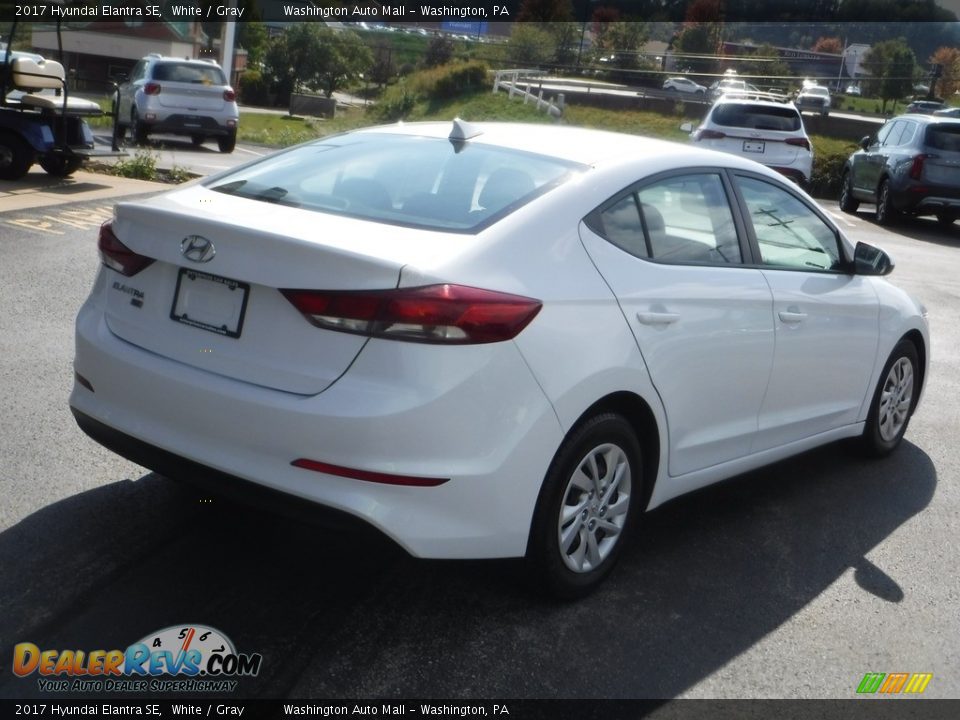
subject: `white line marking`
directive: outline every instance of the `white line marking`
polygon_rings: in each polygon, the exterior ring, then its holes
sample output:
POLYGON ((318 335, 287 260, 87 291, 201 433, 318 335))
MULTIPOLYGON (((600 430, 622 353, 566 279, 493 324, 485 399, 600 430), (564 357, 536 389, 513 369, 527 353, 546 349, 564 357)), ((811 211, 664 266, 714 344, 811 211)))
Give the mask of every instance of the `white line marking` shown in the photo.
POLYGON ((237 146, 234 151, 244 152, 253 155, 261 157, 267 153, 258 152, 237 146))
POLYGON ((840 222, 849 227, 856 227, 857 224, 844 215, 832 212, 828 212, 836 221, 840 222))

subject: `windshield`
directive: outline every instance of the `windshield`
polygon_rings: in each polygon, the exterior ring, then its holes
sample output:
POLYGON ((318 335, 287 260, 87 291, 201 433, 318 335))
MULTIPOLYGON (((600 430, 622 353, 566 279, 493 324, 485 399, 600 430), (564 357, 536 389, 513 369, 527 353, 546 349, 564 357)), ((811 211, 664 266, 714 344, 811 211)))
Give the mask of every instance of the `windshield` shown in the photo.
POLYGON ((224 175, 207 185, 213 190, 257 200, 388 223, 448 231, 473 232, 487 226, 564 181, 579 165, 548 157, 471 142, 455 145, 446 139, 379 133, 358 133, 330 137, 273 156, 237 172, 224 175))

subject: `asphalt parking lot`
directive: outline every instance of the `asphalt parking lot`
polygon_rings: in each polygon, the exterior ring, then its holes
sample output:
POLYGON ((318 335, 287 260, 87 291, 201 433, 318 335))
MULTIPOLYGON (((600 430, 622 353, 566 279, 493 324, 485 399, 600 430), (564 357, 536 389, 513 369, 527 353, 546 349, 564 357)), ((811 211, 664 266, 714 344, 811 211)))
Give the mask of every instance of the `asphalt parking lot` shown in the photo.
MULTIPOLYGON (((954 439, 960 424, 960 331, 955 315, 960 295, 960 225, 945 230, 928 220, 903 225, 891 231, 873 225, 867 207, 857 216, 842 215, 833 202, 825 204, 851 238, 875 242, 892 253, 898 264, 891 280, 921 298, 929 309, 933 340, 931 372, 924 399, 899 452, 886 460, 866 462, 838 443, 677 500, 649 514, 613 578, 593 597, 575 604, 546 603, 526 587, 520 562, 429 562, 412 559, 381 539, 325 530, 205 496, 111 455, 78 431, 66 405, 72 381, 72 321, 97 269, 96 226, 110 213, 110 193, 95 199, 0 212, 0 484, 0 698, 49 698, 33 680, 10 674, 11 645, 25 640, 47 648, 121 648, 164 627, 199 622, 226 632, 241 651, 263 653, 261 674, 241 681, 236 697, 649 698, 852 698, 865 672, 932 672, 926 697, 960 698, 960 582, 955 553, 960 524, 960 452, 954 439)), ((157 189, 138 185, 133 194, 157 189)))

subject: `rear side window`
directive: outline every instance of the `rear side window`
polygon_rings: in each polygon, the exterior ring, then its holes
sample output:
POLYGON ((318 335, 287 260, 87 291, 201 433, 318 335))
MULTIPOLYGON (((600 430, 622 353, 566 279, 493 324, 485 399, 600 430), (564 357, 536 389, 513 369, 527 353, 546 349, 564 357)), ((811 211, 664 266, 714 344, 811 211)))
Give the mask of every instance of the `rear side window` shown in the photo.
POLYGON ((717 106, 711 118, 716 125, 762 130, 789 131, 798 131, 802 126, 799 113, 791 107, 782 107, 748 104, 728 103, 717 106))
POLYGON ((929 125, 926 131, 926 144, 929 148, 938 150, 947 151, 960 152, 960 124, 954 124, 935 124, 929 125))
POLYGON ((159 81, 178 82, 207 85, 224 85, 225 81, 222 71, 218 67, 211 65, 207 66, 203 65, 176 63, 158 63, 153 70, 153 79, 159 81))
POLYGON ((564 181, 574 171, 586 169, 580 165, 549 157, 472 142, 456 146, 446 139, 381 133, 360 133, 330 137, 280 153, 239 171, 218 178, 210 189, 262 201, 389 223, 449 231, 474 232, 498 220, 564 181))

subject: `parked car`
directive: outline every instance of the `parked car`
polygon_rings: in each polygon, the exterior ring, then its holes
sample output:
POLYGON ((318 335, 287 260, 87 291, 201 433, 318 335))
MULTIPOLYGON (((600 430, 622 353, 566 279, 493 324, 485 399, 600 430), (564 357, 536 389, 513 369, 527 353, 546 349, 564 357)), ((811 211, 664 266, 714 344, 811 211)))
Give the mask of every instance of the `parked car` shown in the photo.
POLYGON ((734 154, 754 160, 774 169, 800 184, 809 183, 812 174, 813 150, 799 111, 792 103, 771 99, 776 96, 761 94, 750 94, 743 96, 734 93, 720 98, 711 108, 696 130, 684 124, 683 129, 691 130, 691 140, 704 147, 734 154))
POLYGON ((857 437, 871 453, 886 454, 899 446, 920 396, 927 368, 928 329, 923 307, 882 278, 893 266, 883 250, 849 240, 814 200, 772 170, 737 156, 648 138, 569 127, 453 122, 374 127, 307 143, 149 199, 119 203, 98 236, 102 266, 77 319, 72 410, 81 428, 100 443, 164 475, 307 501, 372 524, 417 557, 462 558, 525 556, 540 585, 563 597, 583 596, 607 575, 643 512, 685 492, 841 438, 857 437))
POLYGON ((853 85, 848 85, 845 89, 845 94, 853 96, 861 96, 862 92, 860 86, 851 84, 853 85))
POLYGON ((133 69, 128 80, 118 87, 118 121, 122 134, 129 130, 136 144, 145 144, 150 134, 172 134, 189 136, 195 145, 200 145, 211 138, 216 139, 220 152, 231 153, 236 145, 239 116, 235 93, 228 83, 221 68, 212 61, 179 59, 152 54, 139 61, 133 69))
POLYGON ((960 107, 950 107, 934 111, 933 116, 944 117, 960 118, 960 107))
POLYGON ((666 80, 663 84, 663 89, 666 90, 695 95, 704 96, 707 90, 705 86, 699 84, 685 77, 673 77, 666 80))
POLYGON ((942 102, 938 101, 922 100, 915 100, 908 104, 904 112, 907 114, 932 114, 938 111, 946 109, 946 105, 942 102))
POLYGON ((743 80, 732 78, 725 78, 711 84, 709 91, 709 96, 712 101, 730 92, 741 92, 756 91, 757 89, 743 80))
POLYGON ((890 120, 872 137, 862 138, 859 149, 848 158, 844 167, 840 205, 842 211, 855 213, 861 202, 874 203, 877 223, 890 225, 902 214, 918 216, 933 215, 944 225, 952 224, 960 214, 960 120, 930 115, 905 115, 890 120))
POLYGON ((818 85, 805 85, 802 90, 798 93, 795 103, 796 107, 801 111, 812 111, 818 113, 825 118, 829 113, 831 105, 831 100, 828 88, 818 85))

